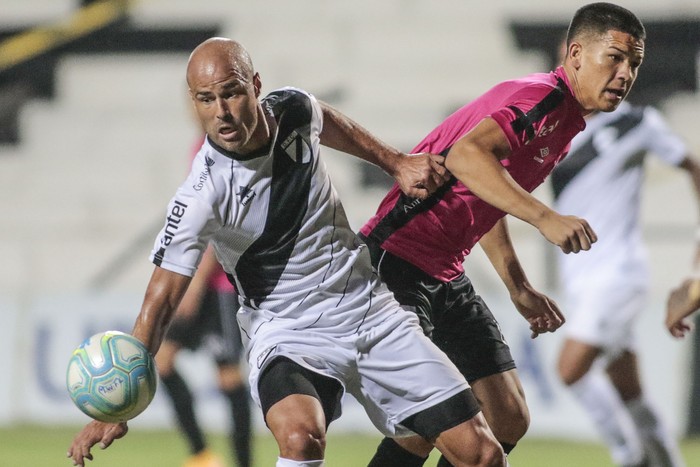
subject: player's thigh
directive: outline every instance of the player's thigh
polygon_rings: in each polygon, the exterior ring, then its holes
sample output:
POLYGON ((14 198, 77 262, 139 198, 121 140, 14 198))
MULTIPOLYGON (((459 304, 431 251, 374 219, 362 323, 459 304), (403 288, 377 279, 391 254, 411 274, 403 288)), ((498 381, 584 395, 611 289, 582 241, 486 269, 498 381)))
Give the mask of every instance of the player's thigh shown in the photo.
POLYGON ((609 363, 607 367, 607 372, 613 384, 623 400, 632 400, 637 398, 642 394, 641 380, 639 372, 638 361, 636 354, 631 352, 624 352, 609 363))
POLYGON ((524 434, 529 424, 530 418, 524 391, 516 370, 512 369, 505 372, 494 374, 471 382, 472 390, 480 405, 483 413, 488 423, 496 435, 514 430, 524 434))
POLYGON ((338 410, 342 393, 342 387, 337 380, 314 372, 284 357, 278 357, 269 363, 260 376, 258 384, 258 391, 264 418, 274 435, 297 430, 307 431, 311 433, 325 433, 326 428, 338 410))
POLYGON ((515 363, 508 345, 497 321, 485 302, 475 294, 468 281, 463 281, 453 292, 453 299, 441 308, 433 310, 433 322, 435 327, 433 331, 432 339, 457 367, 469 382, 492 375, 501 373, 515 368, 515 363))
POLYGON ((487 423, 483 414, 479 413, 475 417, 441 433, 434 441, 434 445, 449 459, 457 459, 469 465, 505 465, 505 457, 502 448, 487 423))
POLYGON ((480 409, 466 381, 454 365, 423 333, 414 314, 400 310, 367 335, 368 340, 360 342, 359 347, 366 350, 358 361, 359 379, 351 378, 347 388, 364 407, 374 424, 387 436, 406 435, 405 427, 427 439, 446 429, 472 417, 480 409), (420 419, 411 424, 412 416, 420 419), (443 409, 444 404, 455 404, 443 409))
POLYGON ((566 338, 561 349, 557 366, 560 379, 567 385, 573 384, 582 378, 590 369, 597 358, 601 355, 601 351, 600 347, 572 338, 566 338))

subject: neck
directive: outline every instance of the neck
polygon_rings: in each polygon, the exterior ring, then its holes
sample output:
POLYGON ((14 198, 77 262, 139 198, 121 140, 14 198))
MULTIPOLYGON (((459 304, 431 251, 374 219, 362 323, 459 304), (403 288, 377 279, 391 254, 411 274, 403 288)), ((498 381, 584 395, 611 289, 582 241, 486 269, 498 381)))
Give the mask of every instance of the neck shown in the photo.
POLYGON ((259 104, 257 111, 258 124, 253 135, 253 138, 257 143, 252 151, 256 151, 261 148, 269 145, 271 137, 271 128, 274 122, 274 118, 259 104))
POLYGON ((582 116, 586 116, 592 112, 592 110, 586 108, 583 102, 582 103, 583 95, 578 78, 577 70, 572 66, 570 62, 566 61, 562 66, 565 73, 570 84, 571 90, 575 98, 579 105, 579 109, 582 116))

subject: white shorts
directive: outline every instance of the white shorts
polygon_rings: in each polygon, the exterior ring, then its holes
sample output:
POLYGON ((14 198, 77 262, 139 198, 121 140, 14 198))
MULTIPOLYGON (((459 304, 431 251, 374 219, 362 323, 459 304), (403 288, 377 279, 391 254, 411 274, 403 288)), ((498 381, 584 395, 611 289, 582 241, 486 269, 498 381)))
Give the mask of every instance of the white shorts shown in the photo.
POLYGON ((636 347, 634 327, 635 321, 646 305, 647 301, 647 289, 639 286, 625 286, 618 283, 596 284, 575 291, 567 290, 567 307, 564 311, 567 320, 565 326, 567 336, 578 341, 600 347, 607 358, 614 358, 620 355, 625 350, 635 351, 636 347))
POLYGON ((344 391, 348 392, 360 402, 374 425, 386 436, 406 436, 414 433, 398 424, 408 417, 447 399, 468 388, 468 384, 450 360, 423 334, 415 314, 399 308, 397 303, 397 310, 386 313, 376 313, 367 317, 359 332, 346 336, 335 336, 320 329, 302 330, 272 329, 256 334, 249 344, 250 386, 253 398, 259 406, 258 379, 262 371, 274 357, 283 356, 310 370, 334 378, 340 382, 344 391))

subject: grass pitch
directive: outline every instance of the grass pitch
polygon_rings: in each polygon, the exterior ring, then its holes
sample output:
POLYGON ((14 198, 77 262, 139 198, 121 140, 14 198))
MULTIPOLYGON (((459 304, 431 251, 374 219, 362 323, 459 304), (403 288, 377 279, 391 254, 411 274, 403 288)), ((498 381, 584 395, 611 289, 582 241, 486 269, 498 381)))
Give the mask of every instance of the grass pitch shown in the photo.
MULTIPOLYGON (((71 466, 72 462, 64 456, 67 448, 78 427, 51 427, 23 425, 0 429, 0 467, 50 467, 71 466)), ((132 428, 126 438, 116 441, 106 452, 94 448, 95 461, 87 463, 96 467, 180 467, 187 455, 184 439, 175 431, 155 431, 132 428)), ((601 444, 532 438, 526 438, 518 446, 509 459, 513 467, 613 467, 606 450, 601 444)), ((335 434, 331 431, 329 435, 326 462, 327 467, 362 467, 367 465, 381 437, 364 433, 358 434, 335 434)), ((277 449, 273 439, 266 434, 256 436, 254 445, 255 467, 274 467, 277 457, 277 449)), ((682 447, 687 467, 700 467, 700 439, 683 440, 682 447)), ((223 455, 228 455, 228 448, 225 437, 220 434, 210 434, 209 439, 213 450, 223 455)), ((425 466, 435 466, 438 456, 434 454, 425 466)))

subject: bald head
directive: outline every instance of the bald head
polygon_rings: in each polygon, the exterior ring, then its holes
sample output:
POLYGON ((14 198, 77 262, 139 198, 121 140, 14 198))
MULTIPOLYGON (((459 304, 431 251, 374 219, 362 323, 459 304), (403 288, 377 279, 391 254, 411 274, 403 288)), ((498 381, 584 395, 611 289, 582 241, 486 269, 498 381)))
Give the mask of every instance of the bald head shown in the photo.
POLYGON ((215 37, 206 40, 196 47, 191 54, 188 62, 186 79, 191 90, 196 83, 203 81, 208 81, 220 74, 235 74, 243 82, 251 82, 254 74, 252 61, 246 49, 239 42, 226 38, 215 37))
POLYGON ((253 71, 252 61, 246 49, 238 42, 224 38, 211 38, 198 45, 190 56, 187 67, 187 81, 189 88, 189 93, 199 120, 210 140, 224 150, 242 155, 247 154, 267 145, 270 138, 269 127, 261 104, 259 100, 261 85, 260 76, 253 71))

